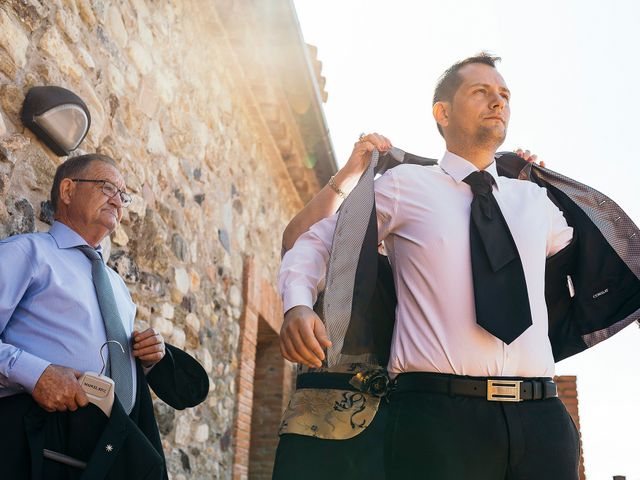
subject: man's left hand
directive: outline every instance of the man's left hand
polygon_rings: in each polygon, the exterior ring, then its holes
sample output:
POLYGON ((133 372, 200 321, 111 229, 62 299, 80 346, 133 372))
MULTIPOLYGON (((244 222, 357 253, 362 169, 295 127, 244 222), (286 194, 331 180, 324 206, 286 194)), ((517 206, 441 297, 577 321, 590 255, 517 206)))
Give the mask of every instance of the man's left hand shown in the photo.
POLYGON ((528 150, 523 150, 519 148, 515 150, 514 149, 514 153, 525 160, 531 163, 537 163, 540 167, 544 168, 546 166, 544 161, 540 160, 539 162, 538 159, 538 155, 534 154, 528 150))
POLYGON ((133 353, 134 357, 139 358, 143 367, 150 368, 161 360, 165 354, 165 344, 162 335, 156 332, 152 327, 142 332, 134 331, 133 334, 133 353))

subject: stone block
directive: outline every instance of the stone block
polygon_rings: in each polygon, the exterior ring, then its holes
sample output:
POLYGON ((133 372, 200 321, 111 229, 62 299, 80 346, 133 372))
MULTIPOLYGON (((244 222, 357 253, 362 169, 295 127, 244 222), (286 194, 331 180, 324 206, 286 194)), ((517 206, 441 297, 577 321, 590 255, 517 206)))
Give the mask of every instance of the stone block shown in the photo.
POLYGON ((186 270, 182 267, 178 267, 174 269, 174 279, 176 287, 179 292, 184 295, 189 292, 191 282, 188 274, 186 270))
POLYGON ((81 39, 80 31, 77 24, 75 17, 68 14, 66 10, 62 9, 58 9, 56 13, 56 23, 59 28, 72 43, 76 43, 81 39))
POLYGON ((137 24, 138 29, 139 37, 144 44, 149 47, 153 46, 153 39, 154 41, 153 35, 142 15, 138 15, 137 24))
POLYGON ((198 333, 200 329, 201 323, 198 317, 198 316, 193 313, 188 313, 185 319, 186 326, 190 329, 192 333, 196 334, 198 333))
POLYGON ((20 134, 14 134, 0 139, 0 160, 12 164, 16 164, 17 158, 14 152, 19 151, 29 145, 29 139, 20 134))
POLYGON ((175 310, 172 304, 168 303, 163 303, 160 307, 160 313, 164 318, 168 319, 172 319, 174 318, 175 310))
POLYGON ((16 65, 13 60, 8 53, 1 49, 0 50, 0 72, 4 73, 9 79, 14 80, 16 76, 18 69, 16 65))
POLYGON ((123 97, 126 93, 126 80, 122 72, 117 68, 115 64, 110 63, 107 69, 107 77, 110 84, 115 94, 123 97))
POLYGON ((184 348, 186 341, 186 335, 183 329, 178 327, 174 327, 172 335, 170 341, 171 344, 179 348, 184 348))
POLYGON ((80 16, 82 19, 88 26, 93 27, 96 25, 97 21, 94 13, 92 8, 90 0, 77 0, 77 5, 80 16))
POLYGON ((136 283, 140 280, 140 274, 139 269, 134 259, 126 252, 122 250, 114 251, 109 260, 108 264, 112 268, 129 284, 136 283))
POLYGON ((154 407, 155 415, 161 435, 166 435, 170 434, 174 427, 175 418, 176 410, 162 402, 154 402, 154 407))
POLYGON ((129 47, 128 51, 129 55, 137 69, 143 76, 149 74, 153 69, 153 61, 146 48, 136 41, 132 41, 129 47))
POLYGON ((142 271, 140 274, 140 279, 144 290, 151 293, 157 297, 163 297, 166 291, 164 279, 156 274, 142 271))
POLYGON ((81 79, 83 75, 83 70, 75 61, 75 55, 69 49, 60 35, 57 29, 50 27, 43 35, 39 43, 39 47, 51 56, 57 64, 63 74, 71 76, 76 81, 81 79))
POLYGON ((0 137, 4 137, 8 132, 4 119, 4 115, 0 112, 0 137))
POLYGON ((48 200, 41 202, 39 220, 49 225, 52 225, 54 221, 54 208, 50 201, 48 200))
POLYGON ((26 64, 26 54, 29 44, 28 37, 17 19, 16 19, 3 9, 0 9, 0 44, 7 52, 13 61, 18 67, 23 68, 26 64))
POLYGON ((187 414, 183 413, 179 415, 177 421, 175 425, 175 443, 179 445, 188 446, 190 442, 191 438, 191 423, 189 418, 187 414))
POLYGON ((194 437, 196 442, 202 442, 200 443, 207 441, 209 437, 209 426, 206 424, 201 424, 196 428, 194 437))
POLYGON ((150 154, 157 155, 163 155, 167 152, 165 143, 163 137, 163 135, 158 122, 154 120, 149 123, 148 132, 147 150, 150 154))
POLYGON ((6 84, 1 86, 0 87, 0 106, 4 112, 12 117, 18 118, 21 111, 24 100, 24 95, 21 89, 14 84, 6 84))
MULTIPOLYGON (((129 212, 135 213, 137 215, 141 218, 145 217, 147 206, 147 199, 139 195, 132 194, 132 202, 129 208, 129 212)), ((146 185, 142 187, 144 192, 146 185)))
POLYGON ((77 46, 77 56, 78 60, 83 67, 88 70, 95 70, 96 66, 95 62, 93 58, 89 52, 81 46, 77 46))
POLYGON ((111 236, 112 242, 116 245, 121 246, 125 246, 129 243, 129 238, 122 226, 120 224, 116 229, 111 236))
POLYGON ((221 244, 226 251, 226 252, 230 254, 231 252, 231 248, 230 241, 228 233, 225 229, 220 229, 218 232, 218 237, 221 244))
POLYGON ((155 77, 151 76, 147 76, 143 80, 139 90, 138 101, 138 108, 150 118, 154 118, 158 110, 159 103, 158 100, 158 94, 156 88, 156 84, 155 77))
POLYGON ((88 107, 91 117, 91 127, 88 133, 87 138, 95 145, 99 145, 101 142, 105 128, 106 120, 106 115, 102 100, 98 96, 92 85, 89 81, 83 80, 79 85, 76 93, 81 97, 88 107))
POLYGON ((237 307, 241 306, 242 300, 242 296, 241 291, 236 285, 232 285, 230 288, 228 297, 230 305, 237 307))
POLYGON ((155 317, 152 321, 152 325, 154 329, 156 329, 159 333, 165 337, 170 337, 173 333, 174 326, 170 321, 165 319, 162 317, 155 317))
POLYGON ((196 270, 190 270, 189 275, 190 273, 190 278, 191 282, 190 283, 192 292, 198 292, 200 289, 200 276, 196 270))
POLYGON ((120 11, 116 5, 112 5, 106 13, 106 28, 108 33, 113 40, 121 49, 125 48, 128 42, 128 34, 120 11))
POLYGON ((174 233, 172 237, 171 244, 171 248, 173 252, 180 261, 186 261, 188 252, 187 245, 183 237, 179 233, 174 233))
POLYGON ((9 215, 10 221, 5 227, 8 236, 25 233, 30 233, 35 232, 35 212, 31 203, 25 198, 21 198, 13 200, 8 198, 6 204, 7 210, 9 215))
POLYGON ((42 24, 47 22, 47 18, 50 12, 50 9, 45 0, 22 0, 18 2, 14 2, 14 9, 22 23, 28 27, 31 32, 35 31, 41 28, 42 24))

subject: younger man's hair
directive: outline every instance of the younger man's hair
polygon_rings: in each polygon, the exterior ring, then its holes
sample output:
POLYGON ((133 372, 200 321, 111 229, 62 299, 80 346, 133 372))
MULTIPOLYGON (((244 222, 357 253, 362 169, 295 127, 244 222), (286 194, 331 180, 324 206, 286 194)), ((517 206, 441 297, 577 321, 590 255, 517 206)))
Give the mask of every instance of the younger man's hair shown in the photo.
MULTIPOLYGON (((437 83, 435 88, 432 105, 440 101, 451 102, 462 82, 462 78, 459 74, 459 70, 463 67, 469 64, 479 63, 495 68, 495 64, 502 59, 483 51, 476 55, 457 62, 452 65, 442 74, 437 83)), ((442 127, 437 123, 438 132, 443 135, 442 127)))

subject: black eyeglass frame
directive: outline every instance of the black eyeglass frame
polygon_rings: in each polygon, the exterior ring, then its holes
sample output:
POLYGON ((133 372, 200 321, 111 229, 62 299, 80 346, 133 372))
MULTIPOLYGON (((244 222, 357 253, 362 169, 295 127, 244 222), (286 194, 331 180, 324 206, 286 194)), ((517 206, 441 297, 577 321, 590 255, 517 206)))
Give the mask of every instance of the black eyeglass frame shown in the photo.
POLYGON ((107 180, 101 179, 90 179, 72 178, 71 180, 75 182, 88 183, 102 183, 101 190, 108 198, 112 198, 119 194, 121 202, 123 207, 128 207, 132 203, 132 199, 131 195, 124 191, 119 189, 116 185, 111 182, 107 180), (107 184, 113 187, 116 192, 110 195, 108 191, 104 191, 107 184))

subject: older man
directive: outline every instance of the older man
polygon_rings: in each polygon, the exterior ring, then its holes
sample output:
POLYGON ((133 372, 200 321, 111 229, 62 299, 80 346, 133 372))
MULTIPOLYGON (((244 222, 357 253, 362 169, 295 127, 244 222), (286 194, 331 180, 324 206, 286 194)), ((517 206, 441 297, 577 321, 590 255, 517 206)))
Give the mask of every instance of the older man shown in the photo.
POLYGON ((100 478, 108 471, 113 479, 131 475, 130 461, 113 464, 113 458, 127 459, 127 451, 138 450, 147 478, 166 478, 163 456, 146 382, 177 409, 195 405, 206 395, 206 376, 197 363, 178 349, 165 345, 163 337, 151 328, 139 333, 133 330, 136 309, 125 284, 118 274, 104 264, 100 242, 116 229, 131 198, 126 192, 125 182, 113 159, 104 155, 90 154, 70 159, 57 168, 50 197, 55 209, 55 221, 49 232, 14 236, 0 242, 0 426, 3 433, 0 443, 0 463, 11 478, 26 478, 43 470, 51 478, 66 478, 77 473, 74 469, 41 457, 42 450, 54 445, 56 452, 90 463, 86 470, 98 469, 100 478), (84 371, 103 371, 101 352, 105 353, 107 372, 115 382, 116 402, 109 422, 90 402, 78 380, 84 371), (188 378, 195 380, 188 393, 177 391, 184 388, 178 383, 188 378), (95 445, 112 433, 105 425, 122 433, 105 439, 105 446, 95 445), (99 460, 95 451, 100 448, 108 456, 99 460), (133 426, 125 426, 130 418, 144 435, 133 426))

